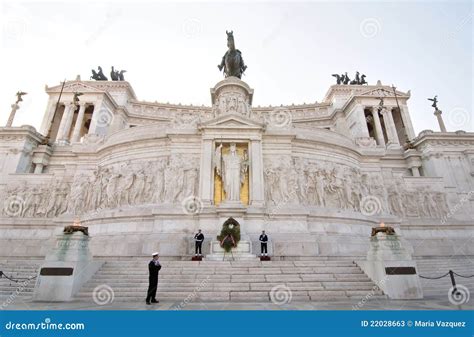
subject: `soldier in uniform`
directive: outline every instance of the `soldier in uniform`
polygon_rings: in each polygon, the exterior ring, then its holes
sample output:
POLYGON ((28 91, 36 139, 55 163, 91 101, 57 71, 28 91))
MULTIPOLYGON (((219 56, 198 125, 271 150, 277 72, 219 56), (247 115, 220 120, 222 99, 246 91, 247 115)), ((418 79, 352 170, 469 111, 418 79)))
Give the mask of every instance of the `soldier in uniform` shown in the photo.
POLYGON ((159 262, 159 254, 160 253, 156 252, 152 254, 153 259, 149 262, 148 266, 149 272, 149 285, 147 293, 146 302, 146 304, 150 305, 152 303, 160 303, 158 302, 160 301, 156 300, 156 295, 158 283, 158 275, 160 268, 161 270, 161 265, 159 262))
POLYGON ((268 236, 266 235, 264 230, 263 229, 261 236, 260 234, 259 240, 261 243, 261 256, 266 256, 268 255, 267 248, 268 236))
POLYGON ((198 233, 196 233, 194 237, 195 243, 195 256, 202 256, 202 244, 204 240, 204 236, 201 231, 199 228, 198 233))

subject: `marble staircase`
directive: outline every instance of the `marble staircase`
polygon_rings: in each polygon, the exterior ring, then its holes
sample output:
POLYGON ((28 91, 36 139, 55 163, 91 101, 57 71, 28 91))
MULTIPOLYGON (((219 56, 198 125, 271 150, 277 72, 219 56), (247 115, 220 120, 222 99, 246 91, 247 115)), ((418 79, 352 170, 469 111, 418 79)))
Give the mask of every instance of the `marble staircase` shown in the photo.
MULTIPOLYGON (((374 289, 373 296, 381 297, 385 296, 352 260, 345 259, 327 260, 316 259, 308 261, 271 261, 261 262, 257 260, 251 261, 161 261, 163 267, 160 273, 158 292, 157 298, 164 301, 183 301, 189 296, 198 301, 270 301, 270 291, 276 286, 286 285, 291 291, 292 301, 319 301, 335 299, 362 298, 374 289)), ((114 301, 143 301, 145 297, 148 283, 147 268, 147 260, 116 261, 107 261, 94 277, 86 283, 75 298, 92 301, 94 289, 102 285, 110 286, 114 291, 114 301)))
MULTIPOLYGON (((307 260, 261 262, 257 261, 204 261, 200 262, 182 261, 162 261, 163 266, 158 291, 158 298, 168 301, 181 301, 191 294, 197 294, 194 300, 211 301, 269 301, 269 293, 274 286, 285 284, 292 290, 292 301, 321 301, 334 299, 363 298, 373 289, 374 283, 348 258, 327 257, 307 260)), ((115 301, 143 301, 147 286, 147 258, 127 258, 116 261, 107 261, 91 280, 85 284, 75 298, 81 301, 92 301, 92 293, 97 286, 107 284, 114 290, 115 301)), ((423 276, 434 277, 442 275, 451 269, 459 274, 468 276, 474 274, 474 256, 436 257, 416 257, 418 273, 423 276)), ((0 270, 10 277, 17 278, 31 277, 36 275, 42 260, 30 259, 0 258, 0 270)), ((2 277, 0 281, 0 298, 3 304, 8 298, 27 301, 31 299, 36 280, 29 281, 25 286, 2 277)), ((425 298, 436 298, 445 297, 451 287, 451 279, 447 276, 438 280, 421 279, 425 298)), ((474 294, 474 278, 465 279, 456 276, 456 283, 466 286, 474 294)), ((376 296, 385 296, 379 291, 375 291, 376 296)))

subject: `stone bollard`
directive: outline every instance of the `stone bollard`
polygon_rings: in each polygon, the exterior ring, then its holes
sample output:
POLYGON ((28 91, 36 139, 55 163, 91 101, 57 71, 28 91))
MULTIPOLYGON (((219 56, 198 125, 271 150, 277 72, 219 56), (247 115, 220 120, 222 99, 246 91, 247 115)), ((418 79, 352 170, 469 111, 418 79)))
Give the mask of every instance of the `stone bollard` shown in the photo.
POLYGON ((407 249, 403 245, 399 237, 392 227, 381 226, 373 229, 366 261, 355 261, 359 266, 390 299, 419 299, 423 298, 422 287, 417 272, 416 263, 407 249))
POLYGON ((56 246, 47 254, 44 262, 41 267, 38 274, 33 297, 35 301, 56 301, 60 302, 72 300, 74 295, 80 290, 81 286, 91 278, 98 270, 102 266, 103 262, 93 261, 89 248, 90 237, 84 233, 78 231, 70 233, 63 233, 57 236, 56 246))

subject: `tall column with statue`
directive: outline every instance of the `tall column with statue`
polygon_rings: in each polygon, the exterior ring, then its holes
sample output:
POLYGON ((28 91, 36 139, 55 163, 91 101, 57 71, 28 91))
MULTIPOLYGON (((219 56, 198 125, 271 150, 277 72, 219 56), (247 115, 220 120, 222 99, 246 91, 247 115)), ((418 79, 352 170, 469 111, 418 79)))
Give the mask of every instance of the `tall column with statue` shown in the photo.
POLYGON ((13 122, 16 112, 19 108, 20 107, 18 103, 22 101, 23 101, 22 96, 26 95, 28 93, 19 91, 19 92, 16 93, 17 99, 15 103, 11 105, 11 107, 12 109, 7 122, 6 127, 12 127, 13 122))

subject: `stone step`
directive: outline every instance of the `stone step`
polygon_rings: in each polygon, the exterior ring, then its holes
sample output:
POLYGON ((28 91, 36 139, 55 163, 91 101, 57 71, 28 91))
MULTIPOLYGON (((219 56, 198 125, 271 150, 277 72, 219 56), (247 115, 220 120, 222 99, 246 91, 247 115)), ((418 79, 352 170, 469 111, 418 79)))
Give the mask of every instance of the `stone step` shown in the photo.
MULTIPOLYGON (((298 301, 322 300, 333 298, 348 298, 352 296, 367 295, 370 291, 371 295, 383 296, 382 292, 376 288, 370 280, 352 260, 346 259, 329 261, 316 259, 305 261, 271 261, 267 262, 253 261, 161 261, 163 267, 159 274, 158 297, 164 300, 182 301, 189 296, 196 300, 219 301, 270 301, 270 291, 277 286, 285 285, 290 289, 293 300, 298 301)), ((105 284, 112 287, 116 301, 143 301, 148 285, 148 273, 147 268, 148 260, 122 260, 118 261, 106 261, 96 275, 84 285, 76 297, 81 300, 90 299, 96 287, 105 284)))
POLYGON ((36 274, 38 270, 39 269, 17 269, 1 268, 0 266, 0 269, 3 273, 7 275, 14 274, 36 274))
MULTIPOLYGON (((160 275, 159 279, 164 282, 193 282, 207 280, 210 282, 256 282, 275 281, 286 282, 311 281, 315 282, 324 281, 328 282, 333 281, 346 282, 369 281, 369 279, 364 275, 356 276, 352 277, 347 275, 340 277, 336 275, 300 274, 265 275, 264 274, 246 275, 237 274, 235 275, 224 275, 224 277, 217 277, 220 275, 205 275, 200 277, 197 275, 182 275, 178 276, 170 275, 160 275)), ((148 275, 135 275, 132 277, 118 277, 107 275, 97 275, 92 279, 98 282, 103 283, 108 281, 113 282, 118 282, 122 280, 134 283, 140 282, 144 282, 148 279, 148 275)))
POLYGON ((14 288, 13 290, 10 288, 8 288, 0 287, 0 293, 9 293, 7 294, 20 293, 20 294, 22 293, 33 292, 34 288, 35 287, 25 288, 19 289, 19 290, 17 293, 16 289, 18 288, 14 288))
MULTIPOLYGON (((230 274, 234 275, 239 274, 245 275, 266 274, 348 274, 346 273, 355 274, 364 274, 358 267, 330 267, 312 268, 308 267, 306 268, 273 268, 265 269, 267 268, 253 269, 238 268, 228 269, 217 269, 213 270, 209 269, 198 269, 194 270, 188 269, 170 269, 170 270, 162 268, 159 275, 186 275, 203 274, 207 275, 212 274, 230 274)), ((131 270, 126 268, 116 268, 114 269, 104 269, 100 271, 104 275, 118 276, 123 275, 147 275, 148 271, 144 268, 131 270)))
MULTIPOLYGON (((211 282, 175 283, 167 283, 159 282, 158 288, 166 290, 167 289, 182 288, 190 289, 199 288, 211 288, 215 289, 222 288, 228 288, 243 287, 257 290, 257 288, 271 290, 272 287, 284 284, 291 289, 307 289, 311 288, 338 289, 350 289, 369 290, 377 287, 372 282, 369 281, 365 282, 284 282, 253 282, 215 283, 211 282)), ((148 282, 132 283, 118 283, 110 282, 106 283, 94 282, 88 282, 82 289, 86 291, 91 291, 97 287, 106 284, 114 289, 119 290, 137 288, 143 289, 148 287, 148 282)))
MULTIPOLYGON (((217 302, 229 301, 236 302, 270 302, 270 296, 269 292, 201 292, 192 297, 187 293, 177 292, 173 293, 157 293, 157 298, 161 301, 175 301, 182 302, 188 299, 188 303, 192 301, 197 302, 203 301, 208 302, 216 301, 217 302)), ((292 292, 291 298, 291 302, 306 301, 321 301, 334 300, 355 299, 362 298, 367 295, 367 292, 352 291, 340 292, 316 291, 300 291, 296 292, 292 292)), ((133 294, 120 294, 120 296, 115 295, 114 302, 139 302, 143 301, 147 293, 133 294)), ((83 301, 92 301, 91 294, 80 294, 76 298, 83 301)), ((370 299, 386 299, 386 296, 380 293, 371 293, 370 299)))
MULTIPOLYGON (((159 278, 159 284, 164 286, 177 284, 175 285, 204 284, 219 284, 232 282, 233 283, 267 283, 267 279, 261 279, 260 282, 255 282, 245 278, 232 280, 226 279, 218 279, 206 278, 182 280, 167 279, 159 278)), ((288 283, 300 284, 307 283, 314 283, 334 285, 340 284, 344 285, 348 284, 353 285, 361 285, 372 284, 371 280, 367 278, 363 279, 348 280, 346 279, 340 280, 334 279, 324 279, 317 281, 312 280, 308 281, 301 280, 282 282, 278 280, 277 284, 288 283)), ((147 285, 148 282, 147 278, 138 279, 134 281, 129 279, 117 279, 113 278, 105 279, 100 279, 94 278, 87 283, 94 286, 106 283, 105 284, 121 286, 133 286, 143 284, 147 285)))
MULTIPOLYGON (((194 261, 169 261, 167 262, 159 261, 163 267, 176 268, 205 268, 203 267, 212 268, 240 268, 263 267, 267 268, 278 267, 314 267, 325 266, 332 267, 330 266, 340 267, 355 266, 354 262, 332 262, 302 261, 278 261, 256 262, 251 262, 239 263, 223 261, 200 261, 202 262, 194 261)), ((112 261, 114 262, 106 262, 107 266, 115 267, 140 268, 146 267, 149 261, 134 262, 132 263, 112 261)))

